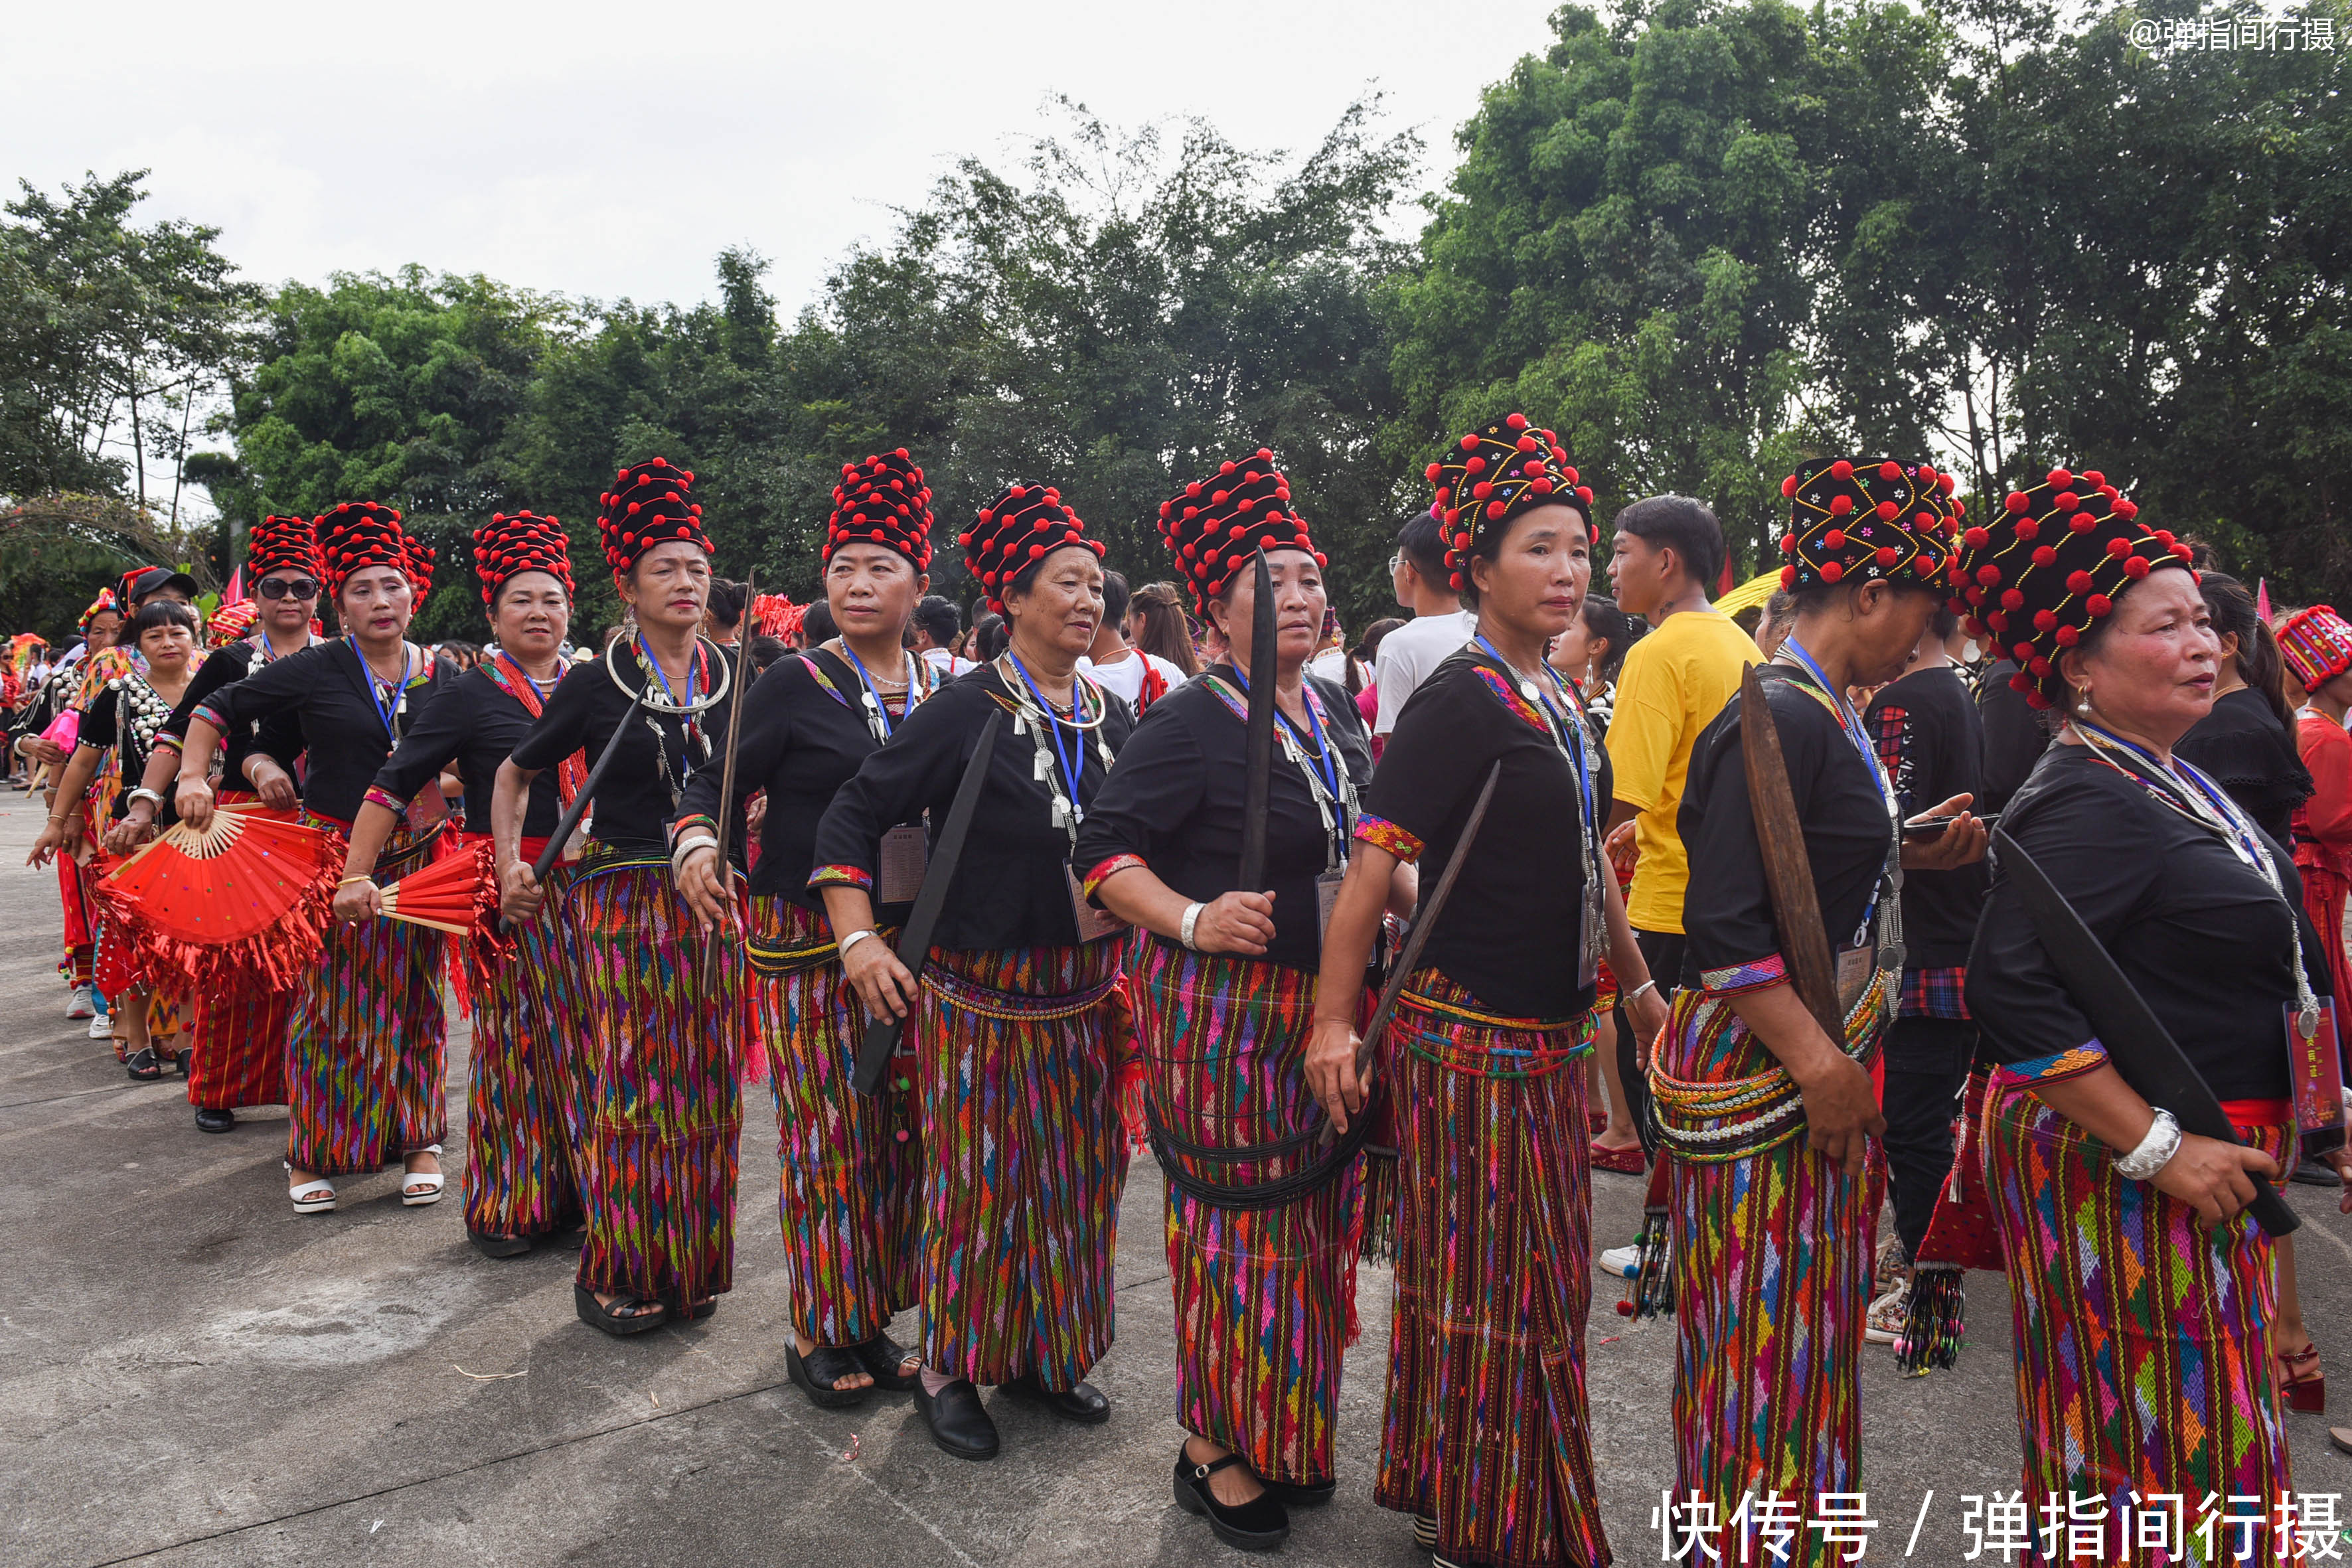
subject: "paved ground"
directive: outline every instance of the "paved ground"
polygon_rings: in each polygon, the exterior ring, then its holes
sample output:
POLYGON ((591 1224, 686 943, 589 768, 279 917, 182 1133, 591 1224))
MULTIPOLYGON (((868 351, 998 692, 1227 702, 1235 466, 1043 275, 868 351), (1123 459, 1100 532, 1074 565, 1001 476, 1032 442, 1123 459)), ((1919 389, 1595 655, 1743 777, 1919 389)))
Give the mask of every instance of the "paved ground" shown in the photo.
MULTIPOLYGON (((40 818, 11 791, 0 803, 0 1251, 12 1261, 0 1307, 11 1352, 0 1369, 0 1563, 1218 1563, 1234 1560, 1170 1500, 1173 1377, 1157 1181, 1141 1164, 1125 1200, 1118 1342, 1094 1377, 1116 1405, 1108 1428, 1078 1430, 999 1403, 1006 1454, 994 1465, 963 1464, 934 1449, 905 1395, 846 1413, 817 1413, 785 1382, 770 1110, 761 1098, 748 1115, 736 1289, 709 1322, 614 1342, 573 1320, 568 1251, 492 1263, 466 1246, 456 1202, 404 1212, 390 1174, 352 1184, 337 1215, 293 1215, 281 1185, 282 1113, 256 1113, 227 1137, 197 1134, 178 1084, 130 1085, 107 1049, 62 1019, 53 875, 16 869, 40 818)), ((1875 1349, 1865 1355, 1867 1476, 1882 1532, 1872 1556, 1898 1557, 1928 1488, 1937 1493, 1915 1561, 1959 1562, 1958 1495, 2017 1484, 2007 1309, 1999 1282, 1973 1275, 1970 1349, 1958 1373, 1906 1382, 1875 1349)), ((1607 1522, 1621 1562, 1657 1560, 1648 1510, 1670 1475, 1671 1324, 1631 1326, 1610 1309, 1621 1291, 1602 1283, 1591 1352, 1591 1385, 1607 1522)), ((1414 1568, 1404 1521, 1370 1503, 1390 1279, 1368 1269, 1360 1284, 1365 1342, 1350 1361, 1340 1433, 1340 1495, 1326 1510, 1299 1513, 1285 1555, 1293 1563, 1414 1568)), ((2352 1252, 2345 1226, 2300 1187, 2310 1317, 2341 1370, 2352 1346, 2352 1252)), ((2313 1417, 2294 1418, 2300 1482, 2337 1490, 2351 1473, 2313 1417)), ((1601 1174, 1595 1198, 1601 1237, 1631 1237, 1641 1195, 1635 1178, 1601 1174)), ((452 1128, 464 1110, 462 1033, 450 1051, 452 1128)))

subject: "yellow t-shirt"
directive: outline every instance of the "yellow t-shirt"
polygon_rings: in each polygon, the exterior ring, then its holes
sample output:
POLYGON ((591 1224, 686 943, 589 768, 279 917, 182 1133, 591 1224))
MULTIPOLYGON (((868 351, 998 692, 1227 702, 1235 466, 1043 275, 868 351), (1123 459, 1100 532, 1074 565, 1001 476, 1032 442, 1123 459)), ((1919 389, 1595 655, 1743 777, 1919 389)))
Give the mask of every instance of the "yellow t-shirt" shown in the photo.
POLYGON ((1719 611, 1676 612, 1633 646, 1620 672, 1607 738, 1615 800, 1639 807, 1634 835, 1639 858, 1626 905, 1629 923, 1639 930, 1681 933, 1689 864, 1677 833, 1676 817, 1696 740, 1739 689, 1745 668, 1761 659, 1753 640, 1719 611))

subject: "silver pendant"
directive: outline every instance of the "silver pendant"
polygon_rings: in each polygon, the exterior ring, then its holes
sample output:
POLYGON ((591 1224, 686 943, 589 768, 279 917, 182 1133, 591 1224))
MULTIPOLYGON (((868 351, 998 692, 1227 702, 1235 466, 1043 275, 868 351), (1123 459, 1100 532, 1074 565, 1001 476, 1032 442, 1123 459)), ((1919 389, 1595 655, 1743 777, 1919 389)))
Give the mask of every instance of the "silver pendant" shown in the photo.
POLYGON ((1024 714, 1016 711, 1014 716, 1013 731, 1017 737, 1028 733, 1028 730, 1024 714))
POLYGON ((1058 827, 1068 827, 1072 821, 1072 804, 1065 797, 1057 794, 1054 796, 1052 805, 1052 825, 1058 827))
POLYGON ((1033 754, 1033 779, 1037 782, 1045 782, 1049 779, 1052 769, 1051 758, 1041 749, 1033 754))
POLYGON ((1540 703, 1540 698, 1538 687, 1531 681, 1522 680, 1521 690, 1524 697, 1532 703, 1540 703))

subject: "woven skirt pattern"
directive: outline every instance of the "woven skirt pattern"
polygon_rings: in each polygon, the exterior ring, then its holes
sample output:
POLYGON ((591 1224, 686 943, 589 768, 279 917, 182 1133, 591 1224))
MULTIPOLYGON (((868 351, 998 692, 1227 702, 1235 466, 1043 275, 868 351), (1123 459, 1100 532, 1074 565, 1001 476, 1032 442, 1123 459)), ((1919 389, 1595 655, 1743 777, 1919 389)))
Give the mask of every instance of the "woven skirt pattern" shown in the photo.
MULTIPOLYGON (((371 1172, 443 1140, 446 1131, 446 1026, 441 984, 447 938, 436 930, 382 918, 356 926, 330 922, 320 952, 295 1000, 286 1065, 291 1164, 323 1176, 371 1172)), ((402 829, 385 844, 377 875, 388 882, 424 863, 428 838, 402 829)))
POLYGON ((769 1058, 779 1132, 780 1211, 793 1331, 823 1346, 862 1344, 886 1330, 891 1316, 920 1300, 922 1149, 912 1047, 904 1045, 878 1096, 859 1094, 850 1082, 864 1029, 864 1009, 844 976, 824 916, 788 899, 763 895, 751 900, 754 1023, 769 1058), (761 955, 791 953, 781 973, 761 955))
POLYGON ((1112 1273, 1118 1200, 1129 1154, 1116 1111, 1108 1026, 1108 994, 1118 979, 1125 942, 1105 940, 1073 947, 931 952, 914 1018, 919 1042, 925 1138, 923 1296, 926 1363, 936 1372, 988 1385, 1034 1373, 1052 1391, 1073 1389, 1109 1345, 1115 1330, 1112 1273))
MULTIPOLYGON (((1333 1436, 1343 1349, 1352 1335, 1360 1161, 1329 1184, 1290 1202, 1262 1209, 1222 1208, 1168 1184, 1165 1229, 1175 1312, 1179 1374, 1178 1420, 1188 1430, 1243 1456, 1261 1479, 1315 1485, 1333 1479, 1333 1436)), ((1221 1150, 1271 1143, 1312 1124, 1314 1101, 1302 1072, 1318 979, 1309 972, 1244 958, 1190 952, 1148 939, 1138 942, 1133 990, 1150 1115, 1173 1139, 1221 1150)), ((1252 1162, 1192 1162, 1186 1169, 1196 1178, 1234 1187, 1291 1173, 1318 1152, 1307 1146, 1252 1162)))
MULTIPOLYGON (((2259 1497, 2269 1507, 2290 1487, 2287 1446, 2269 1338, 2275 1313, 2272 1247, 2263 1232, 2244 1215, 2207 1230, 2189 1205, 2116 1173, 2111 1151, 2011 1079, 1996 1079, 1985 1110, 1985 1172, 2011 1289, 2025 1496, 2105 1496, 2111 1513, 2133 1493, 2184 1495, 2192 1531, 2205 1495, 2259 1497)), ((2292 1166, 2292 1129, 2265 1125, 2239 1129, 2242 1140, 2292 1166)), ((2255 1531, 2256 1563, 2280 1563, 2278 1531, 2255 1531)), ((2215 1538, 2214 1559, 2228 1562, 2239 1532, 2224 1527, 2215 1538)), ((2149 1564, 2189 1561, 2152 1551, 2149 1564)))
POLYGON ((1591 1300, 1589 1143, 1583 1064, 1591 1050, 1591 1017, 1554 1021, 1498 1016, 1435 969, 1413 973, 1393 1012, 1382 1049, 1400 1112, 1399 1234, 1389 1378, 1375 1500, 1387 1508, 1436 1518, 1439 1554, 1456 1563, 1505 1565, 1606 1564, 1612 1561, 1598 1504, 1588 1417, 1583 1342, 1591 1300))
MULTIPOLYGON (((1748 1157, 1716 1161, 1673 1158, 1670 1177, 1672 1276, 1679 1345, 1673 1409, 1677 1454, 1676 1496, 1696 1491, 1728 1513, 1751 1489, 1760 1500, 1777 1490, 1810 1510, 1817 1494, 1860 1488, 1858 1368, 1872 1274, 1877 1183, 1855 1179, 1811 1151, 1800 1120, 1791 1137, 1748 1157)), ((1662 1047, 1666 1072, 1685 1082, 1731 1083, 1766 1072, 1774 1060, 1722 1002, 1686 991, 1678 996, 1662 1047)), ((1822 1536, 1808 1531, 1791 1544, 1791 1561, 1832 1561, 1847 1549, 1822 1547, 1822 1536)))
POLYGON ((705 997, 699 975, 706 939, 674 888, 666 857, 615 852, 600 847, 576 867, 562 909, 577 957, 578 1044, 593 1071, 593 1093, 577 1178, 588 1224, 577 1279, 590 1289, 685 1305, 730 1289, 741 1109, 738 1080, 743 1019, 740 946, 731 937, 719 942, 717 986, 705 997))
POLYGON ((467 1106, 467 1157, 463 1184, 464 1222, 473 1233, 501 1237, 533 1237, 557 1231, 582 1214, 575 1172, 580 1147, 586 1134, 592 1085, 571 978, 576 964, 567 929, 558 919, 572 869, 561 864, 550 872, 548 896, 538 919, 511 928, 512 951, 474 972, 467 1106))

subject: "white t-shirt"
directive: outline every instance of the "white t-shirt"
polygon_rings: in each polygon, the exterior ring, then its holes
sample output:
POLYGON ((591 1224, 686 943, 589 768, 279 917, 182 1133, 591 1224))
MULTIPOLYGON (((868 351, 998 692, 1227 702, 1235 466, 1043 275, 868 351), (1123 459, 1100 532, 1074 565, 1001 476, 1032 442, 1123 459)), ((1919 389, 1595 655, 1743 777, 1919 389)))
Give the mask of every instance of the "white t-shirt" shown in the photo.
POLYGON ((973 661, 957 658, 945 648, 936 647, 922 650, 920 657, 946 677, 954 678, 978 667, 973 661))
POLYGON ((1381 737, 1391 733, 1402 707, 1430 672, 1470 640, 1475 630, 1475 616, 1465 610, 1416 618, 1389 633, 1381 644, 1374 668, 1379 704, 1373 733, 1381 737))
POLYGON ((1089 673, 1107 689, 1121 697, 1132 708, 1137 702, 1142 689, 1147 663, 1159 671, 1171 688, 1184 683, 1188 679, 1180 667, 1160 657, 1131 649, 1128 658, 1099 666, 1083 656, 1078 662, 1079 668, 1089 673))
POLYGON ((1307 672, 1345 687, 1348 671, 1348 654, 1345 648, 1334 647, 1317 654, 1307 662, 1307 672))

